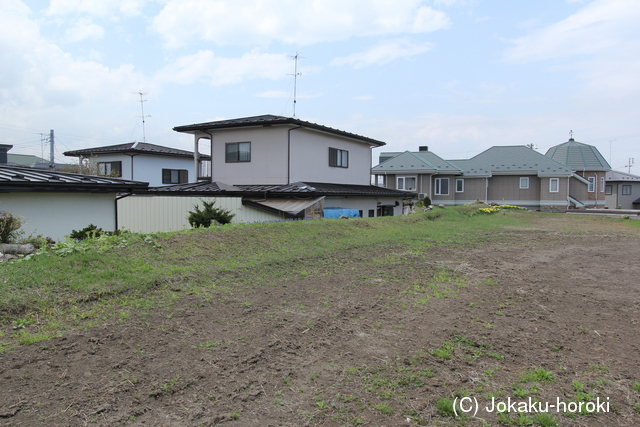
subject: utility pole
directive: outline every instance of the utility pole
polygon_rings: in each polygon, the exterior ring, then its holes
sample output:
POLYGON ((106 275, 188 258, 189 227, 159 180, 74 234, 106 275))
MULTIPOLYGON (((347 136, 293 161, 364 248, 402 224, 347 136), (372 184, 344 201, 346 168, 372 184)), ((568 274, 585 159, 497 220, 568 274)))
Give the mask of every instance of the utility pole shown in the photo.
POLYGON ((52 128, 50 131, 50 138, 49 136, 50 144, 50 156, 49 169, 53 171, 55 169, 54 152, 54 131, 52 128))

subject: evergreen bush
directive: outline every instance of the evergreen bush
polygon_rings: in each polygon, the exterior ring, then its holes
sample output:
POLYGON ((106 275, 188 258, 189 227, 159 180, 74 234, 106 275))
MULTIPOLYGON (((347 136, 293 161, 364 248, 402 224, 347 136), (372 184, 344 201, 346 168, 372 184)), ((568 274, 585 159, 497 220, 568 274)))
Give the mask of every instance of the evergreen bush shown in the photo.
POLYGON ((191 226, 195 228, 200 227, 210 227, 213 221, 216 221, 220 224, 229 224, 235 215, 229 210, 214 207, 215 201, 210 202, 202 201, 203 207, 202 211, 198 205, 194 205, 195 211, 190 211, 187 219, 191 226))

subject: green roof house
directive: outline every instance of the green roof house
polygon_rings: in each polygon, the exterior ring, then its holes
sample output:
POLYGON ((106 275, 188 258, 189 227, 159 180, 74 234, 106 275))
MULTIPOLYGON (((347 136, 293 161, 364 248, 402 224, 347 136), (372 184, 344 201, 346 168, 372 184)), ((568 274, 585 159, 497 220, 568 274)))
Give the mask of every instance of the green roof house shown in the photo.
MULTIPOLYGON (((469 159, 445 160, 423 147, 417 152, 384 152, 380 154, 380 163, 371 169, 377 183, 383 187, 419 193, 419 198, 430 197, 434 204, 453 205, 466 204, 478 200, 490 203, 515 205, 537 210, 554 211, 564 211, 572 207, 586 207, 591 186, 599 183, 600 174, 592 176, 598 166, 603 177, 608 165, 594 147, 581 143, 585 161, 591 162, 589 168, 580 171, 550 155, 544 155, 526 146, 494 146, 469 159)), ((557 156, 564 150, 573 153, 574 148, 558 146, 557 156)))
POLYGON ((586 187, 580 179, 572 181, 569 191, 571 198, 588 207, 599 208, 605 208, 605 189, 606 173, 611 170, 611 167, 601 154, 596 147, 575 141, 572 137, 566 142, 555 146, 549 149, 545 155, 550 158, 566 165, 572 169, 576 175, 587 181, 586 187))

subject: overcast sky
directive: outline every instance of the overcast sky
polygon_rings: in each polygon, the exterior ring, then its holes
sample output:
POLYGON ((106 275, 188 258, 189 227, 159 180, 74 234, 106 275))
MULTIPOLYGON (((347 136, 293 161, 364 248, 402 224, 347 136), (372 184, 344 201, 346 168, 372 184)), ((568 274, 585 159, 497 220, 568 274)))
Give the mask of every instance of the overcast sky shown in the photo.
POLYGON ((41 135, 56 130, 56 156, 62 159, 62 151, 143 140, 139 91, 143 92, 146 142, 192 150, 192 137, 174 132, 173 126, 265 114, 293 116, 294 55, 299 52, 296 117, 384 141, 388 146, 374 150, 374 165, 380 151, 416 150, 422 144, 446 159, 468 158, 492 146, 534 144, 540 152, 569 139, 569 130, 577 141, 596 145, 615 170, 625 170, 630 157, 638 161, 631 173, 640 173, 640 0, 206 0, 0 0, 0 143, 13 144, 12 152, 48 156, 48 147, 41 145, 41 135))

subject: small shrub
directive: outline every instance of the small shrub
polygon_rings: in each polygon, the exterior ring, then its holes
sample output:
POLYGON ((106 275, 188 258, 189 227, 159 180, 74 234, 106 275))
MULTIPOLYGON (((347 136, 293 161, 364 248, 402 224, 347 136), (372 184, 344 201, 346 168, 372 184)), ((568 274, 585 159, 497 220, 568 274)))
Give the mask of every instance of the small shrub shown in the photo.
POLYGON ((88 226, 80 230, 72 230, 69 237, 79 242, 80 241, 91 238, 96 238, 101 236, 106 233, 100 228, 93 224, 89 224, 88 226))
POLYGON ((199 206, 195 205, 194 206, 195 211, 190 211, 187 220, 193 228, 202 227, 209 228, 214 220, 221 224, 229 224, 235 215, 231 213, 231 211, 220 208, 215 208, 214 206, 215 202, 210 202, 202 201, 203 209, 201 210, 199 206))
POLYGON ((22 224, 20 220, 8 212, 0 211, 0 243, 10 243, 14 240, 16 231, 20 228, 22 224))

